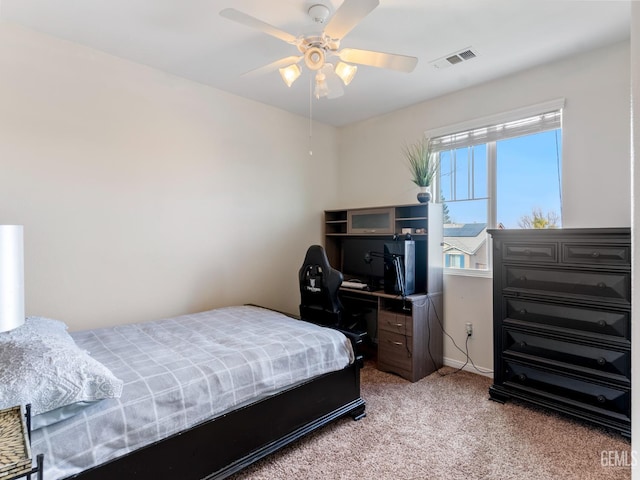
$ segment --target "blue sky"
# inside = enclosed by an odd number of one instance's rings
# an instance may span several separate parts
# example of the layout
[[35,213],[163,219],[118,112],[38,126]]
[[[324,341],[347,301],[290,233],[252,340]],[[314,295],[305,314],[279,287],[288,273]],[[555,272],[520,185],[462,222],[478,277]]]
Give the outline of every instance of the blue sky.
[[[497,220],[507,228],[519,228],[518,222],[523,215],[530,215],[533,208],[539,208],[545,213],[552,211],[561,219],[560,176],[558,155],[561,150],[560,131],[555,130],[497,142],[497,191],[498,203]],[[452,198],[452,182],[455,177],[455,188],[458,198],[466,198],[471,187],[476,198],[487,196],[486,157],[486,147],[474,147],[473,157],[475,175],[468,176],[468,165],[469,161],[464,152],[459,152],[456,165],[457,172],[456,177],[443,176],[442,192],[445,198]],[[447,202],[450,218],[458,223],[486,222],[487,200],[476,200],[472,202]],[[450,167],[448,159],[443,155],[442,164],[443,175]],[[470,177],[474,184],[470,187]]]

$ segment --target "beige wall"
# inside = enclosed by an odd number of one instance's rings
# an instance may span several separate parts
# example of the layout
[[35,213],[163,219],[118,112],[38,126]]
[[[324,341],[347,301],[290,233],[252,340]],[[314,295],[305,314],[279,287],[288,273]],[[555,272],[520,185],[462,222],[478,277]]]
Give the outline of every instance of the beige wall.
[[[401,146],[420,137],[424,131],[565,97],[563,124],[563,224],[567,227],[630,226],[629,143],[629,43],[621,43],[464,90],[343,128],[339,132],[340,182],[339,203],[346,206],[381,205],[415,201],[416,190],[411,183],[401,155]],[[474,278],[445,275],[445,328],[462,347],[466,336],[464,324],[470,320],[474,325],[474,334],[469,344],[470,354],[477,366],[492,369],[492,284],[490,278]],[[464,355],[446,339],[445,356],[451,364],[464,361]]]
[[252,302],[296,313],[299,301],[297,273],[308,244],[320,242],[322,211],[334,199],[337,153],[334,128],[316,124],[313,130],[313,157],[309,157],[308,120],[83,47],[16,27],[0,24],[0,223],[25,225],[26,314],[58,318],[79,329],[158,318],[220,306]]

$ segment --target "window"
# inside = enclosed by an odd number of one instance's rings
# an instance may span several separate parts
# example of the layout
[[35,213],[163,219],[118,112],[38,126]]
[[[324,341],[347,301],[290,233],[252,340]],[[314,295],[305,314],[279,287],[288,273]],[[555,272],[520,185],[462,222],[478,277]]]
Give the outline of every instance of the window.
[[460,254],[445,253],[445,267],[465,268],[465,260],[464,255]]
[[428,135],[439,158],[439,173],[435,195],[444,205],[444,266],[452,271],[486,271],[490,265],[487,228],[552,228],[561,226],[561,170],[560,165],[562,100],[492,118],[474,122],[467,128],[451,127],[448,131],[441,129]]

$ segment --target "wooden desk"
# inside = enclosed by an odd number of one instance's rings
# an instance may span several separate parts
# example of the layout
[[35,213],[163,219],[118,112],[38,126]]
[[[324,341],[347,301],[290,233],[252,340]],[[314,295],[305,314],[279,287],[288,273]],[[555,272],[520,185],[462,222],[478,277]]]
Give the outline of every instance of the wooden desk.
[[429,295],[425,294],[413,294],[405,298],[380,291],[372,292],[347,288],[340,288],[341,300],[347,305],[367,306],[374,315],[369,329],[373,331],[371,336],[377,347],[377,368],[382,371],[392,372],[414,382],[442,367],[442,293]]
[[[346,308],[350,302],[357,302],[356,307],[365,306],[373,312],[368,319],[368,330],[377,348],[377,367],[381,370],[395,373],[413,382],[419,380],[442,366],[443,318],[443,205],[434,203],[415,204],[333,210],[326,210],[324,216],[324,244],[330,264],[342,273],[346,279],[358,278],[373,285],[380,286],[384,284],[384,275],[372,265],[363,268],[364,249],[379,253],[384,251],[384,245],[406,235],[407,230],[411,232],[411,240],[415,241],[414,292],[420,292],[403,298],[399,296],[378,291],[367,291],[341,287],[341,297]],[[356,219],[363,216],[372,216],[384,222],[383,226],[357,224]]]

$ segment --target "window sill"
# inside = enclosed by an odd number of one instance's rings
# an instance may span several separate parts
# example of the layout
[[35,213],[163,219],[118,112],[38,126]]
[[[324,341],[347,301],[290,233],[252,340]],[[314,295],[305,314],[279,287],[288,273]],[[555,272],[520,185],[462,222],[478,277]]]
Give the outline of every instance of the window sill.
[[444,267],[444,275],[459,276],[471,277],[488,278],[493,278],[492,270],[486,270],[468,269],[458,268]]

